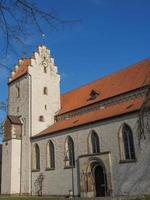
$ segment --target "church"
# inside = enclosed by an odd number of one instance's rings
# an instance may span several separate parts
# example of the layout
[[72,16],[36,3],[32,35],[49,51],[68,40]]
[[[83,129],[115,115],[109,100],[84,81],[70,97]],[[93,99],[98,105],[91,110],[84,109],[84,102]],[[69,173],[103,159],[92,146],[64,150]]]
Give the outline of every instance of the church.
[[[139,195],[150,194],[150,131],[149,123],[150,117],[141,113],[141,109],[150,99],[149,91],[150,79],[150,58],[128,67],[66,93],[61,96],[60,87],[60,82],[61,76],[58,72],[57,67],[49,49],[41,44],[31,58],[26,58],[20,59],[12,72],[8,82],[8,110],[7,117],[4,123],[4,131],[2,157],[2,183],[1,190],[2,194],[17,195],[46,195],[88,197]],[[144,131],[145,128],[139,129],[141,120],[141,116],[147,116],[146,125],[148,132]]]

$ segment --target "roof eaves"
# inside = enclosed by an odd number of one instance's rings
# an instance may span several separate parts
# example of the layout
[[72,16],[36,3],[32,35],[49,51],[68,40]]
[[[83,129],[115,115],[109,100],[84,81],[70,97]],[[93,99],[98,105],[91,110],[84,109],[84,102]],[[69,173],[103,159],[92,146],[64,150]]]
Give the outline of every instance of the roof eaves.
[[37,138],[45,137],[51,134],[55,134],[60,132],[63,131],[75,128],[80,127],[84,125],[91,124],[98,122],[103,121],[114,118],[121,116],[126,115],[130,113],[135,113],[140,110],[138,109],[140,108],[136,109],[133,111],[129,111],[125,113],[122,113],[114,116],[108,117],[101,119],[96,119],[93,121],[87,122],[83,122],[83,123],[79,125],[75,125],[70,127],[63,128],[60,130],[58,130],[50,132],[44,134],[40,134],[30,137],[31,140],[33,140]]

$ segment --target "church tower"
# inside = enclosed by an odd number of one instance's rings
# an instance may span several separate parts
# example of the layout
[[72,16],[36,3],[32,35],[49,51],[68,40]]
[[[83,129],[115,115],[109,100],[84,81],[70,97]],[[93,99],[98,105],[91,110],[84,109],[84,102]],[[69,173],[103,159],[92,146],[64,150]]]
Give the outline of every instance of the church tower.
[[51,55],[49,50],[46,46],[42,45],[38,47],[38,50],[33,55],[30,59],[24,58],[19,60],[19,62],[16,66],[9,79],[8,88],[9,86],[8,114],[7,118],[4,125],[4,138],[3,147],[2,170],[2,194],[32,194],[31,183],[31,146],[30,137],[35,135],[54,123],[56,114],[60,108],[60,76],[57,71],[57,66],[55,66],[54,60]]

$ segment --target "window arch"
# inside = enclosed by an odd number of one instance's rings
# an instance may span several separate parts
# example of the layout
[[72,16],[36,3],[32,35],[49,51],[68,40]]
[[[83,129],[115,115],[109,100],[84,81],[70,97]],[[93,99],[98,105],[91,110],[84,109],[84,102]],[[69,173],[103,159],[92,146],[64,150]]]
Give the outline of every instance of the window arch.
[[43,93],[44,95],[48,95],[48,91],[47,87],[44,87],[43,89]]
[[130,126],[125,123],[121,126],[121,128],[119,132],[119,140],[120,150],[120,154],[121,160],[131,160],[135,159],[135,154],[134,145],[133,134],[131,129]]
[[32,158],[33,164],[32,162],[33,166],[32,164],[33,167],[33,170],[39,170],[40,168],[40,152],[39,145],[37,144],[35,144],[33,148],[33,160]]
[[100,149],[99,138],[96,132],[95,131],[91,131],[90,135],[89,133],[88,142],[88,153],[100,153]]
[[55,167],[55,150],[53,142],[50,140],[47,144],[46,148],[47,162],[47,168],[50,169],[54,169]]
[[74,148],[74,144],[73,140],[69,135],[66,139],[65,144],[65,157],[64,162],[65,160],[65,166],[74,166],[75,164],[75,159]]

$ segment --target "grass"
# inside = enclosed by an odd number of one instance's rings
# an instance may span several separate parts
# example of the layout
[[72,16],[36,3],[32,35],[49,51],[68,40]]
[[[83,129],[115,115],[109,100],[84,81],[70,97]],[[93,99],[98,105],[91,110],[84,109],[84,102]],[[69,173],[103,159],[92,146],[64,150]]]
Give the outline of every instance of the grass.
[[[70,200],[70,198],[56,197],[43,197],[45,196],[41,197],[20,197],[4,196],[0,196],[0,199],[3,200],[62,200],[66,199]],[[123,198],[122,196],[122,198],[120,197],[112,198],[112,200],[150,200],[150,195],[147,195],[147,196],[132,198],[134,197],[130,198],[126,198],[128,197]],[[96,198],[96,200],[111,200],[110,196],[109,198],[105,197],[107,198]],[[85,198],[75,198],[75,200],[85,200]],[[90,199],[88,200],[94,200],[94,198]]]

